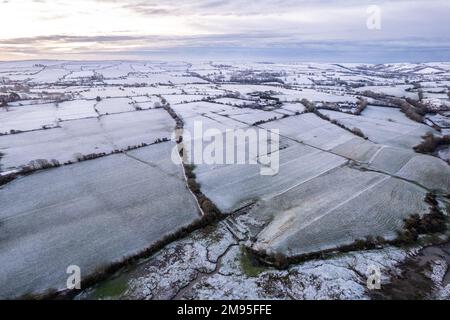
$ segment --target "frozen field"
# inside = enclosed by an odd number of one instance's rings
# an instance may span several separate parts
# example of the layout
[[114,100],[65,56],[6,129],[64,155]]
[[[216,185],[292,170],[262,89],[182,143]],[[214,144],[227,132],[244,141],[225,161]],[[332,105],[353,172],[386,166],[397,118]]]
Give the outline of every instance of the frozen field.
[[341,123],[350,128],[358,128],[372,141],[381,144],[410,149],[419,144],[425,134],[429,132],[438,134],[433,128],[416,122],[410,121],[403,115],[403,118],[398,118],[400,115],[396,109],[387,109],[385,117],[380,117],[379,112],[374,113],[371,109],[366,117],[365,113],[360,116],[349,115],[334,111],[330,111],[326,110],[322,112],[331,118],[337,120]]
[[347,168],[342,168],[320,176],[285,193],[260,204],[251,212],[251,216],[259,219],[263,217],[271,222],[259,235],[254,245],[257,250],[266,250],[270,252],[279,252],[289,255],[298,255],[321,251],[351,244],[357,239],[364,239],[369,236],[381,236],[387,239],[393,239],[397,236],[396,232],[402,228],[404,218],[408,217],[410,212],[425,214],[428,210],[428,206],[423,201],[426,194],[426,190],[400,180],[373,173],[363,173]]
[[43,130],[10,135],[0,136],[0,149],[4,155],[0,164],[0,169],[4,171],[26,165],[31,161],[41,159],[50,160],[54,159],[62,163],[69,161],[77,161],[79,155],[110,153],[116,150],[123,150],[130,146],[136,146],[143,143],[152,144],[158,139],[170,139],[173,131],[174,122],[163,109],[117,114],[103,117],[61,122],[58,127],[50,130]]
[[187,189],[180,169],[169,161],[173,143],[167,142],[124,154],[111,156],[48,171],[21,178],[0,189],[1,214],[0,259],[2,267],[0,271],[0,298],[10,298],[32,293],[42,293],[49,289],[64,289],[66,284],[66,268],[71,265],[79,265],[85,277],[112,263],[134,255],[171,233],[200,217],[195,201]]
[[[271,128],[280,128],[280,134],[289,141],[280,152],[280,171],[275,177],[263,177],[259,175],[259,166],[197,166],[196,173],[205,194],[209,197],[223,210],[228,212],[251,203],[258,203],[249,215],[255,223],[256,233],[255,249],[292,255],[299,255],[326,250],[353,243],[357,239],[380,236],[386,239],[394,239],[403,225],[403,220],[413,213],[426,214],[430,206],[423,201],[427,193],[432,190],[446,194],[450,192],[450,167],[441,160],[430,156],[418,155],[410,149],[386,146],[362,139],[311,114],[306,114],[268,123]],[[370,171],[353,168],[351,163],[356,163]],[[261,230],[260,225],[268,225]]]
[[[444,144],[429,154],[417,154],[414,149],[428,132],[441,137],[449,131],[450,115],[449,104],[450,64],[392,64],[386,65],[314,63],[272,64],[264,63],[93,61],[25,61],[0,64],[0,287],[0,298],[8,298],[65,289],[68,265],[80,265],[84,277],[133,256],[200,218],[207,197],[225,215],[224,220],[177,240],[127,273],[127,291],[120,294],[127,298],[260,298],[293,296],[297,298],[334,297],[363,299],[369,297],[358,279],[370,262],[376,261],[387,270],[408,257],[409,250],[389,247],[369,252],[354,252],[325,261],[320,259],[290,266],[288,272],[258,266],[246,271],[245,248],[292,257],[333,250],[368,237],[395,239],[404,228],[404,219],[413,214],[426,215],[431,203],[424,201],[428,194],[436,196],[443,211],[450,207],[450,167],[447,161],[449,146]],[[277,134],[280,142],[277,149],[271,139],[268,154],[279,157],[279,170],[273,175],[260,175],[264,165],[247,140],[237,141],[234,159],[244,156],[258,164],[193,163],[193,174],[171,160],[175,145],[173,133],[176,127],[183,128],[183,152],[188,163],[196,143],[224,139],[228,131],[241,130]],[[95,290],[89,290],[80,297],[98,297]],[[293,292],[287,292],[282,282],[287,280]],[[198,124],[202,126],[199,138],[194,131]],[[403,110],[406,102],[411,109]]]
[[281,193],[335,168],[346,163],[346,159],[335,155],[320,151],[310,147],[298,144],[292,144],[288,147],[280,151],[280,165],[279,174],[275,176],[261,176],[260,171],[260,165],[238,165],[216,166],[212,167],[204,165],[197,166],[196,172],[200,183],[205,194],[217,204],[222,211],[226,212],[230,212],[239,208],[246,204],[265,198],[270,198],[276,194]]

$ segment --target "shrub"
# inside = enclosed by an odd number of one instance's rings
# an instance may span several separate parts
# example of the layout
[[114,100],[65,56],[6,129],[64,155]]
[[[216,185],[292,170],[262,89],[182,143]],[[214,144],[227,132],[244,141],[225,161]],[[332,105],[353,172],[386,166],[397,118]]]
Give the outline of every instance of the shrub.
[[446,145],[450,144],[450,135],[439,137],[434,136],[432,133],[428,133],[422,137],[423,141],[418,145],[414,147],[414,150],[419,153],[427,154],[431,154],[434,153],[439,146]]
[[364,133],[363,133],[361,129],[355,127],[355,128],[352,129],[351,132],[356,135],[362,138],[367,139],[367,138]]
[[201,193],[200,192],[200,186],[196,181],[196,180],[192,178],[188,178],[187,183],[191,191],[195,194]]
[[10,182],[14,180],[14,179],[18,176],[14,173],[6,175],[0,175],[0,186],[1,186]]
[[418,101],[410,98],[406,98],[406,102],[413,106],[418,114],[422,116],[427,115],[425,114],[429,112],[428,107],[428,106],[420,101],[421,99]]
[[285,255],[279,252],[277,252],[273,257],[273,262],[275,266],[276,267],[282,269],[286,268],[287,267],[289,263],[288,260]]
[[309,112],[313,112],[316,110],[316,106],[313,103],[306,99],[302,99],[301,102],[306,108],[306,111]]
[[424,98],[424,94],[422,89],[419,89],[418,92],[419,101],[422,101]]
[[432,206],[429,213],[422,216],[422,217],[418,214],[413,214],[404,220],[404,230],[399,236],[399,241],[402,243],[408,244],[413,242],[417,240],[419,235],[424,234],[431,234],[443,232],[447,230],[447,217],[439,210],[437,206],[438,204],[435,196],[429,193],[424,200]]
[[23,168],[22,167],[22,172],[27,173],[39,170],[48,169],[50,168],[59,167],[60,165],[59,161],[53,159],[49,161],[45,159],[36,159],[38,160],[33,160],[28,163],[28,165]]
[[8,95],[0,95],[0,107],[5,107],[5,109],[8,105],[8,103],[18,101],[20,100],[20,96],[16,93],[11,93]]
[[435,208],[432,208],[430,213],[426,215],[425,214],[421,220],[420,219],[420,224],[418,228],[418,232],[422,234],[427,234],[434,233],[443,232],[447,229],[446,224],[446,219],[445,215]]
[[369,100],[358,97],[357,109],[356,110],[354,113],[356,115],[361,115],[361,113],[365,110],[368,105],[368,101]]
[[186,174],[186,177],[189,179],[196,179],[196,177],[195,173],[191,170],[185,170]]
[[[253,122],[253,126],[256,126],[270,122],[278,120],[277,119],[277,117],[272,117],[274,118],[270,118],[266,120],[261,120],[254,123]],[[284,118],[289,116],[287,115],[285,115]]]
[[418,239],[418,233],[414,230],[406,230],[399,234],[398,239],[399,242],[405,244],[410,244],[416,242]]
[[422,123],[424,122],[423,113],[424,115],[423,110],[419,108],[415,108],[414,106],[407,102],[402,100],[395,100],[397,105],[399,105],[401,110],[406,116],[412,120],[417,122]]
[[206,216],[208,216],[212,218],[215,218],[221,215],[220,211],[219,210],[212,201],[203,196],[199,198],[199,202],[202,209]]

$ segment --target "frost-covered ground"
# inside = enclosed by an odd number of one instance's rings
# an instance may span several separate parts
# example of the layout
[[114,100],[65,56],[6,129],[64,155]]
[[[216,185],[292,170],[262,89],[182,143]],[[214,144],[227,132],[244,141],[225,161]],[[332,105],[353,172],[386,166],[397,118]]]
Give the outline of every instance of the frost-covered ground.
[[169,159],[174,144],[168,142],[125,153],[41,172],[15,180],[2,188],[0,194],[1,210],[0,214],[1,228],[0,260],[2,266],[0,270],[0,298],[11,298],[33,293],[43,293],[50,289],[65,289],[67,276],[66,270],[69,265],[78,265],[86,276],[114,263],[141,252],[164,237],[190,224],[200,217],[196,203],[186,187],[181,168],[174,165]]
[[[412,249],[388,247],[366,252],[352,252],[292,265],[282,272],[259,264],[245,248],[289,257],[332,250],[367,237],[395,238],[410,214],[427,214],[431,205],[423,200],[428,193],[435,194],[445,212],[450,188],[449,145],[442,145],[431,155],[417,154],[413,149],[427,132],[439,137],[450,133],[450,63],[372,65],[300,63],[286,64],[249,63],[213,63],[109,61],[79,62],[61,61],[0,62],[0,179],[0,242],[0,296],[8,298],[64,288],[67,265],[79,264],[86,277],[101,268],[134,255],[199,218],[197,202],[187,186],[181,165],[172,164],[174,114],[183,121],[184,134],[191,133],[199,120],[205,129],[217,129],[215,138],[222,137],[227,130],[258,128],[267,131],[279,130],[280,144],[280,170],[276,176],[260,176],[260,165],[197,164],[194,171],[202,192],[223,212],[232,214],[220,223],[195,232],[173,243],[140,264],[84,293],[83,297],[164,298],[195,298],[366,299],[375,297],[365,286],[368,265],[380,266],[385,284],[402,274],[402,266],[419,254],[419,244]],[[425,269],[426,279],[434,284],[432,298],[448,298],[448,260],[433,256]],[[184,139],[185,151],[191,151],[191,141]],[[249,205],[244,214],[235,214]]]
[[[382,249],[333,255],[325,259],[317,259],[289,266],[285,271],[254,264],[244,248],[248,240],[248,231],[241,225],[249,218],[244,215],[227,219],[219,224],[194,233],[190,236],[168,246],[150,258],[143,260],[138,264],[121,272],[78,295],[77,299],[249,299],[356,299],[391,298],[392,288],[410,290],[404,294],[416,299],[426,294],[428,298],[449,299],[448,267],[450,256],[447,248],[434,248],[434,254],[430,254],[431,249],[420,250],[419,245],[406,249],[387,247]],[[417,277],[426,282],[431,291],[424,293],[419,287],[406,287],[401,284],[395,287],[390,286],[391,281],[406,280],[402,277],[405,265],[416,268],[421,267]],[[373,268],[379,269],[381,290],[369,290],[367,284]],[[411,280],[412,286],[416,284]]]

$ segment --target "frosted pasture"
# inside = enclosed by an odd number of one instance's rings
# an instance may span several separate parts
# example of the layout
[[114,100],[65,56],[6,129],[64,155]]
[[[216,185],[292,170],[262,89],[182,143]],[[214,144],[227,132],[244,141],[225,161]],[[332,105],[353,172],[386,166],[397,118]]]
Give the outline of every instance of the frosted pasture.
[[114,98],[112,99],[104,99],[97,103],[95,107],[95,108],[99,113],[101,115],[105,115],[119,113],[129,112],[134,111],[136,110],[133,104],[131,99],[127,98]]
[[[18,88],[21,99],[0,110],[0,133],[8,133],[12,130],[33,131],[0,136],[0,172],[6,172],[40,159],[74,163],[20,177],[0,188],[0,221],[2,244],[0,252],[0,297],[11,297],[65,287],[67,265],[79,264],[84,275],[135,254],[200,217],[195,200],[187,188],[181,168],[171,161],[170,156],[175,144],[171,141],[82,162],[75,161],[84,155],[108,153],[170,137],[176,124],[167,111],[154,107],[164,99],[184,122],[184,146],[187,154],[193,148],[187,134],[193,134],[195,121],[202,121],[203,130],[216,129],[211,135],[219,140],[230,129],[280,130],[280,147],[269,151],[280,157],[279,173],[273,176],[261,176],[262,164],[248,165],[196,164],[195,174],[203,192],[226,214],[251,203],[255,205],[248,213],[230,216],[216,226],[227,235],[211,246],[209,235],[176,242],[175,253],[169,254],[170,261],[139,281],[140,297],[150,297],[155,280],[159,286],[156,291],[168,296],[197,276],[200,268],[214,272],[192,286],[193,297],[268,297],[261,287],[269,286],[282,296],[287,296],[286,286],[273,278],[286,279],[286,272],[264,272],[250,281],[235,262],[240,257],[239,242],[231,235],[230,229],[249,246],[255,238],[254,249],[295,255],[333,249],[370,236],[382,236],[392,240],[403,227],[403,219],[413,213],[426,214],[429,209],[424,199],[427,192],[450,193],[450,170],[448,164],[436,157],[416,154],[412,149],[426,132],[438,133],[430,127],[408,119],[399,109],[369,105],[360,116],[325,110],[320,111],[351,129],[358,128],[370,139],[364,139],[307,111],[300,101],[304,98],[317,103],[355,103],[362,91],[369,90],[397,97],[419,98],[411,83],[421,83],[425,97],[424,102],[439,107],[447,104],[448,64],[397,64],[385,65],[302,63],[295,64],[243,63],[168,63],[117,61],[95,62],[33,62],[0,63],[0,75],[4,94],[14,89],[16,80],[26,88]],[[365,298],[364,288],[357,283],[366,252],[334,260],[329,263],[319,260],[292,267],[297,278],[289,272],[290,294],[301,298],[337,296]],[[236,147],[245,147],[251,160],[260,160],[245,140]],[[446,123],[445,114],[426,116],[441,125]],[[388,264],[383,251],[379,255],[367,253],[376,261]],[[57,95],[70,94],[74,100],[56,103]],[[259,121],[266,122],[256,127],[251,125]],[[260,108],[245,108],[256,103]],[[214,102],[199,101],[206,98]]]
[[418,123],[406,117],[404,113],[402,113],[400,109],[388,107],[384,107],[368,105],[361,115],[364,117],[374,119],[387,121],[395,123],[395,122],[403,124],[414,125],[418,125]]
[[175,95],[169,94],[165,94],[164,97],[169,104],[172,105],[180,104],[185,103],[190,103],[190,102],[202,100],[205,96],[198,94],[179,94]]
[[362,172],[346,168],[341,168],[320,176],[297,187],[279,196],[259,204],[254,210],[253,214],[256,219],[266,216],[267,220],[271,221],[258,236],[256,243],[254,247],[259,250],[267,250],[271,252],[282,252],[288,255],[298,255],[321,251],[351,244],[358,239],[363,239],[369,236],[381,236],[387,239],[394,239],[403,226],[403,219],[414,213],[424,214],[428,212],[428,206],[423,200],[426,194],[426,190],[408,182],[375,173]]
[[[230,231],[229,226],[236,226],[231,218],[208,229],[207,233],[200,230],[185,238],[172,243],[143,263],[136,267],[123,273],[81,293],[77,298],[82,299],[100,298],[107,299],[189,299],[347,299],[369,299],[365,281],[361,281],[361,276],[368,276],[368,266],[378,266],[382,274],[382,284],[387,283],[391,272],[399,273],[397,266],[414,252],[415,248],[408,250],[390,247],[379,250],[346,253],[324,260],[318,259],[291,266],[286,270],[279,270],[272,268],[262,269],[260,273],[249,275],[242,263],[243,255],[238,243]],[[102,289],[121,282],[123,288],[122,292],[114,292],[112,296],[105,294]],[[245,216],[238,217],[240,221],[245,221]],[[207,270],[208,274],[199,271]]]
[[345,93],[339,94],[333,94],[327,93],[312,89],[302,89],[297,91],[292,90],[288,92],[284,91],[279,95],[274,96],[284,102],[292,102],[301,101],[302,99],[306,99],[315,102],[328,102],[332,103],[343,102],[352,102],[356,103],[357,101],[356,97],[344,94]]
[[440,159],[424,155],[417,155],[410,160],[398,171],[397,175],[409,180],[416,181],[429,189],[438,191],[446,194],[450,193],[450,168],[448,164]]
[[199,102],[194,102],[182,104],[173,105],[172,108],[175,112],[183,118],[188,118],[198,116],[207,115],[211,115],[215,113],[225,112],[234,109],[230,106],[207,102],[201,101]]
[[[275,177],[264,177],[259,175],[259,165],[225,166],[212,166],[200,165],[196,167],[197,179],[201,184],[203,192],[223,210],[228,212],[256,201],[256,206],[249,215],[258,222],[255,227],[257,239],[255,249],[296,255],[331,249],[371,236],[381,236],[392,240],[403,227],[403,219],[414,213],[424,214],[428,212],[428,205],[423,201],[429,189],[445,193],[450,192],[450,169],[443,161],[429,156],[418,156],[410,149],[384,146],[358,137],[311,113],[269,122],[261,126],[267,129],[280,129],[280,134],[287,143],[280,151],[280,171]],[[353,168],[349,163],[351,159],[361,166],[376,170],[380,173]],[[381,121],[378,113],[372,111],[367,118],[372,121]],[[396,124],[402,126],[398,131],[404,128],[413,129],[420,124]],[[338,112],[340,122],[348,116]],[[258,226],[268,224],[262,231]]]
[[0,109],[0,133],[7,133],[12,130],[21,131],[27,131],[53,127],[57,126],[59,121],[64,120],[71,120],[94,117],[97,117],[94,107],[94,101],[78,100],[74,100],[57,103],[49,103],[10,107],[6,109]]
[[224,94],[226,90],[220,85],[215,86],[210,84],[201,84],[195,83],[197,84],[187,84],[175,86],[185,94],[194,94],[209,95],[213,96],[220,95]]
[[134,71],[131,64],[126,62],[115,62],[108,65],[107,65],[100,70],[98,70],[98,72],[108,79],[113,78],[126,77],[130,73]]
[[96,97],[105,98],[121,98],[153,95],[160,94],[172,94],[181,93],[181,90],[175,88],[169,87],[160,87],[156,88],[150,87],[110,87],[93,87],[86,91],[81,93],[81,97],[87,99],[96,99]]
[[60,290],[66,288],[67,267],[74,264],[81,267],[83,278],[112,263],[134,255],[150,246],[165,236],[191,223],[199,217],[196,202],[186,187],[180,167],[174,165],[169,159],[174,143],[163,143],[132,152],[130,156],[123,154],[111,156],[51,170],[18,179],[0,189],[2,232],[2,241],[0,277],[0,298],[11,298],[32,293],[43,293],[50,289]]
[[359,137],[355,137],[335,146],[330,151],[343,157],[363,163],[370,163],[372,159],[376,156],[379,151],[383,146],[374,143],[366,140]]
[[387,146],[381,146],[378,150],[371,158],[369,163],[371,168],[392,174],[396,173],[412,158],[416,155],[414,151],[402,148],[391,147]]
[[245,123],[251,125],[261,121],[263,122],[271,120],[280,119],[285,115],[275,111],[264,111],[255,109],[243,108],[232,108],[231,110],[227,110],[219,113],[221,115],[229,117],[237,121]]
[[[246,129],[250,126],[243,120],[248,119],[251,121],[258,118],[253,117],[253,112],[257,116],[267,119],[273,116],[272,114],[250,109],[241,109],[229,106],[206,102],[193,102],[193,103],[173,105],[172,108],[180,117],[184,122],[184,146],[187,152],[188,158],[190,161],[189,155],[192,151],[192,147],[196,141],[209,137],[210,132],[214,133],[215,132],[224,133],[228,130]],[[202,133],[208,133],[208,136],[200,137],[194,136],[196,125],[199,126],[203,129]],[[276,113],[276,116],[281,117],[282,115]],[[213,132],[209,130],[215,130]]]
[[44,126],[53,127],[57,126],[56,109],[54,103],[44,104],[15,107],[8,107],[8,109],[2,108],[0,110],[0,133],[8,133],[12,130],[26,131],[31,130],[42,129]]
[[262,176],[260,173],[260,165],[234,165],[216,166],[198,165],[196,169],[197,178],[202,187],[202,191],[211,199],[215,202],[218,207],[225,212],[229,212],[249,203],[259,199],[269,197],[274,194],[280,193],[345,163],[345,159],[341,157],[314,149],[310,147],[294,143],[284,149],[280,150],[280,165],[279,174],[272,176]]
[[147,85],[162,84],[177,84],[200,83],[208,83],[208,82],[199,78],[187,76],[174,76],[169,74],[163,73],[151,73],[143,77],[130,77],[118,79],[107,79],[103,82],[109,85],[139,84],[144,83]]
[[269,130],[272,129],[279,129],[281,137],[282,135],[314,147],[325,150],[329,150],[345,142],[355,138],[354,135],[318,117],[314,114],[310,113],[306,114],[295,116],[268,123],[262,125],[262,127]]
[[323,110],[322,113],[328,116],[332,119],[336,119],[350,129],[355,128],[359,128],[371,141],[396,147],[408,148],[410,149],[419,144],[422,140],[422,136],[429,132],[436,133],[436,131],[430,127],[416,122],[411,122],[404,120],[401,122],[388,118],[387,120],[364,115],[358,116],[327,110]]
[[282,107],[282,109],[293,112],[294,113],[303,113],[305,110],[305,106],[300,103],[284,103]]
[[16,168],[28,164],[31,160],[43,159],[50,160],[54,159],[62,163],[69,161],[77,161],[78,154],[85,155],[96,153],[109,153],[115,150],[119,150],[145,143],[149,144],[154,143],[156,139],[171,138],[174,125],[172,118],[163,109],[151,110],[105,116],[98,119],[96,118],[61,122],[59,128],[4,136],[0,136],[0,149],[5,154],[0,163],[2,172],[9,168]]
[[409,92],[405,90],[407,89],[411,89],[414,87],[411,85],[394,85],[392,86],[368,86],[355,89],[358,92],[371,91],[376,93],[380,93],[396,97],[406,97],[414,99],[418,99],[418,96],[416,92]]
[[71,73],[65,77],[67,80],[83,78],[87,78],[92,77],[95,75],[93,71],[89,70],[84,70],[82,71],[75,71]]
[[74,100],[72,101],[68,101],[59,103],[55,106],[56,112],[56,118],[59,120],[71,120],[96,117],[99,115],[95,112],[94,105],[94,101],[82,100]]
[[244,107],[246,106],[255,104],[255,102],[253,101],[241,99],[231,98],[218,98],[220,99],[215,99],[214,101],[219,103],[228,105]]
[[42,83],[53,83],[57,82],[61,79],[70,74],[70,71],[57,67],[51,68],[53,67],[48,68],[50,67],[44,69],[38,73],[32,76],[30,80],[31,82]]

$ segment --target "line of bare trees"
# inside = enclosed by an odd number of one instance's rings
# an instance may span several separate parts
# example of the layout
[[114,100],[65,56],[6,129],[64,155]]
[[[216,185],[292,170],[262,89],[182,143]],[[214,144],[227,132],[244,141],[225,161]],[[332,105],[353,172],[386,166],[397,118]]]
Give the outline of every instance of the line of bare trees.
[[18,101],[20,100],[20,96],[16,93],[8,93],[10,94],[6,94],[0,95],[0,107],[2,107],[7,108],[8,104],[12,102]]

